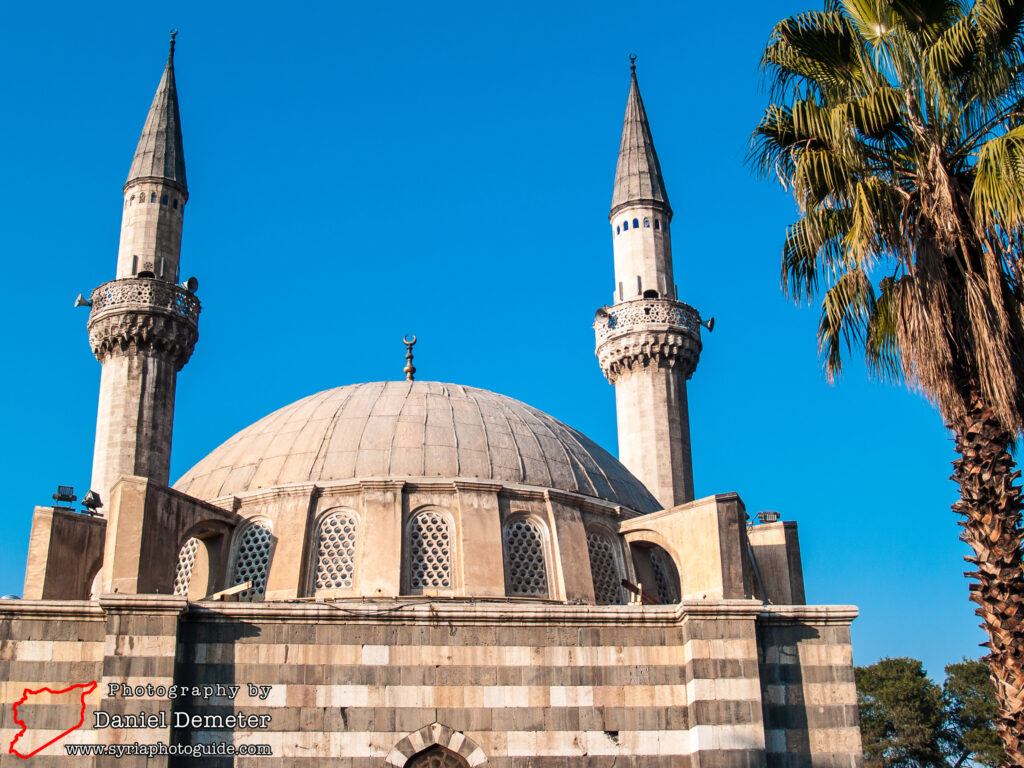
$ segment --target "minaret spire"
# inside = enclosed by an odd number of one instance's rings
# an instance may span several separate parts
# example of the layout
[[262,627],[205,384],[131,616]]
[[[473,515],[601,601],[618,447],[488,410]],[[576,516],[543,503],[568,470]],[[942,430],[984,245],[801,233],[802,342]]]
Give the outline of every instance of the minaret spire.
[[636,76],[634,55],[630,57],[631,76],[609,217],[613,239],[615,282],[613,304],[599,309],[595,321],[596,353],[605,376],[615,386],[620,461],[647,486],[666,509],[694,499],[686,384],[696,367],[701,349],[700,318],[696,310],[678,301],[674,280],[670,231],[671,209]]
[[624,120],[611,206],[611,216],[629,204],[648,204],[661,206],[667,211],[671,211],[660,166],[640,92],[636,75],[636,55],[630,55],[631,79]]
[[187,187],[183,144],[174,69],[174,54],[177,31],[172,29],[167,62],[147,117],[135,152],[126,183],[126,188],[134,182],[146,179],[161,179],[176,185],[187,199]]

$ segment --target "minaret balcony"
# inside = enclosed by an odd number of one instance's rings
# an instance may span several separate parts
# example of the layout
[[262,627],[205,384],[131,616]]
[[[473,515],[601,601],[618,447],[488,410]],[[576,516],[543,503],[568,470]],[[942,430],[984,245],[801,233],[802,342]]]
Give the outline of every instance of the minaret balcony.
[[621,374],[641,368],[669,366],[680,368],[688,379],[696,368],[702,346],[700,331],[701,322],[699,313],[687,304],[667,299],[644,298],[620,303],[598,310],[595,320],[596,352],[603,371],[612,384]]
[[87,326],[93,352],[101,363],[113,355],[156,354],[173,361],[178,370],[189,360],[198,337],[198,318],[200,311],[200,303],[193,293],[169,282],[153,278],[123,278],[104,283],[92,292],[92,307]]
[[655,324],[674,326],[692,333],[699,339],[700,316],[696,310],[685,303],[664,299],[648,299],[644,298],[620,303],[599,310],[594,325],[598,344],[614,333],[630,330],[637,326],[648,326]]
[[103,315],[124,312],[149,312],[168,313],[197,327],[200,310],[200,303],[196,296],[191,292],[171,283],[153,278],[122,278],[102,284],[94,290],[91,297],[92,305],[90,316],[90,324]]

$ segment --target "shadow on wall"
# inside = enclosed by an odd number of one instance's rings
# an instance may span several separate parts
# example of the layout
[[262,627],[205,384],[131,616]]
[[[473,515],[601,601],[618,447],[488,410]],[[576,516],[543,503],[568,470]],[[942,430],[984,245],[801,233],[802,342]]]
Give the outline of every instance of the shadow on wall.
[[764,724],[768,768],[808,768],[812,767],[808,709],[804,687],[806,670],[800,659],[800,644],[821,640],[821,632],[816,628],[798,621],[798,623],[758,625],[758,650]]
[[[174,682],[177,686],[196,687],[210,686],[216,693],[212,696],[188,696],[174,700],[172,718],[199,716],[211,715],[224,717],[241,712],[248,714],[269,714],[270,710],[248,696],[248,683],[259,685],[260,681],[239,678],[236,667],[237,645],[246,639],[261,637],[262,631],[259,626],[238,620],[218,621],[216,610],[204,609],[199,616],[193,606],[182,616],[179,631],[179,654],[175,665]],[[181,746],[203,743],[233,743],[235,730],[247,730],[223,727],[171,729],[175,736],[171,742]],[[231,768],[236,764],[233,756],[213,755],[204,757],[171,756],[168,764],[173,768],[201,765],[213,768]],[[230,686],[238,686],[237,696],[216,695],[217,690],[223,693]]]

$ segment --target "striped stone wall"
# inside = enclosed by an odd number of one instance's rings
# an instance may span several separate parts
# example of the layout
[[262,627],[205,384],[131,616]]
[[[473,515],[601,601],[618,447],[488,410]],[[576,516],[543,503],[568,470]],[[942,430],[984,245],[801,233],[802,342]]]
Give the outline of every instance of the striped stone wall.
[[[81,601],[6,601],[0,601],[0,765],[31,765],[35,768],[47,768],[67,764],[68,759],[62,747],[51,746],[30,759],[30,763],[8,752],[12,741],[22,728],[14,720],[14,704],[23,698],[25,691],[62,690],[73,684],[86,684],[101,679],[106,633],[105,615],[98,604]],[[80,698],[73,692],[65,696],[32,695],[18,709],[19,719],[33,730],[17,740],[16,749],[29,751],[34,746],[56,738],[79,719]],[[67,736],[61,743],[89,743],[95,741],[95,734],[81,729]],[[89,707],[98,705],[101,696],[98,686],[85,699]]]
[[[764,742],[755,621],[762,605],[748,601],[720,601],[706,606],[604,607],[519,603],[432,604],[388,602],[376,603],[193,607],[182,624],[178,679],[191,684],[271,685],[267,700],[259,702],[244,691],[234,700],[186,701],[181,706],[197,714],[241,711],[272,716],[267,731],[197,731],[192,739],[271,744],[274,757],[258,759],[260,766],[315,765],[322,754],[345,756],[344,766],[378,768],[401,739],[435,722],[463,734],[482,750],[488,766],[713,766],[764,765]],[[236,758],[234,765],[256,764],[256,758]]]
[[[578,606],[546,602],[360,601],[265,603],[186,603],[182,597],[109,595],[97,603],[0,603],[1,764],[18,759],[5,753],[16,731],[10,708],[26,687],[98,681],[98,690],[88,696],[86,725],[34,758],[38,766],[65,764],[63,744],[132,743],[267,745],[273,756],[204,757],[204,766],[343,766],[347,768],[397,768],[433,738],[476,765],[542,768],[578,766],[683,767],[856,766],[859,754],[848,625],[855,612],[842,608],[768,608],[752,600],[698,601],[675,606]],[[92,730],[93,710],[115,713],[162,712],[172,723],[175,716],[246,715],[265,727],[196,726],[183,729]],[[240,687],[236,696],[110,697],[110,683]],[[156,766],[196,765],[194,758],[77,758],[79,765]],[[68,722],[66,710],[33,713],[44,726]]]
[[854,768],[862,763],[861,740],[849,625],[856,614],[855,609],[839,610],[819,606],[767,607],[758,622],[760,673],[763,700],[767,762],[769,768],[801,768],[805,766],[826,766],[830,768]]

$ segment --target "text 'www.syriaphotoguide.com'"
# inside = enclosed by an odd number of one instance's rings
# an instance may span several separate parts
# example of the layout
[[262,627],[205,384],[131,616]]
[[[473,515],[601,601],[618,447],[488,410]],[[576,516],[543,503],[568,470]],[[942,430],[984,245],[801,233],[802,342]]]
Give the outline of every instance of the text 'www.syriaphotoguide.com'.
[[157,743],[145,744],[137,743],[129,744],[92,745],[78,744],[64,744],[67,755],[88,756],[111,756],[117,758],[128,756],[144,756],[150,758],[165,755],[191,757],[226,756],[272,756],[270,744],[245,744],[237,745],[226,742],[218,742],[188,745]]

